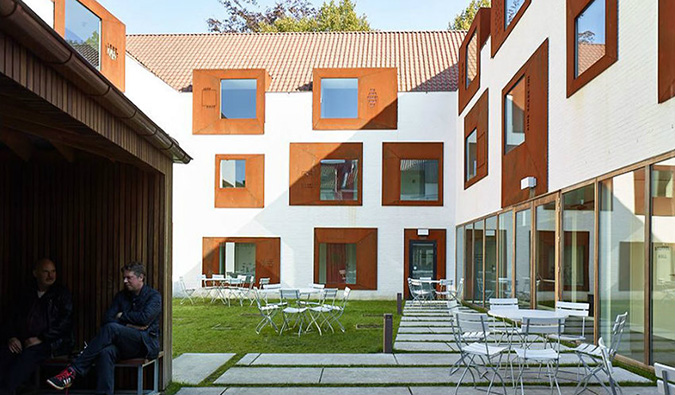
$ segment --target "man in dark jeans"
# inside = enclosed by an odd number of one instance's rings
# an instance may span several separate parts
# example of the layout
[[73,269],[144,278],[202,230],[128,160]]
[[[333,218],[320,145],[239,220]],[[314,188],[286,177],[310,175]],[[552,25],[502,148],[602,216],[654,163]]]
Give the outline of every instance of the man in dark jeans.
[[77,376],[86,374],[95,362],[98,377],[96,393],[112,395],[114,391],[114,365],[117,360],[142,357],[153,359],[157,357],[159,350],[159,321],[161,310],[161,294],[145,284],[145,268],[141,263],[131,262],[122,268],[124,279],[125,290],[120,292],[115,296],[111,306],[107,311],[104,318],[104,324],[99,332],[71,365],[57,375],[47,380],[48,385],[60,390],[69,387]]
[[26,381],[41,362],[51,356],[67,354],[72,350],[73,341],[72,330],[72,314],[73,308],[71,295],[67,289],[56,282],[56,271],[55,264],[50,260],[45,258],[37,261],[33,269],[33,274],[35,281],[22,291],[22,295],[17,299],[13,314],[5,322],[6,341],[5,346],[0,347],[0,394],[12,394],[22,383]]

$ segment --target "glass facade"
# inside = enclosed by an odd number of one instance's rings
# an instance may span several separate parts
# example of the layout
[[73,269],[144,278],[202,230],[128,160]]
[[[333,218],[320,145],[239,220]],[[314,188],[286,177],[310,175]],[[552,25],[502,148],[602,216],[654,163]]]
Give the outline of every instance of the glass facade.
[[358,118],[358,78],[321,78],[321,118]]
[[536,279],[535,283],[537,308],[544,309],[553,309],[555,306],[555,290],[556,278],[555,273],[556,251],[556,204],[555,201],[536,206],[536,260],[535,258]]
[[504,121],[505,143],[505,154],[522,144],[525,140],[525,122],[526,100],[526,89],[524,80],[521,78],[504,97]]
[[531,209],[528,209],[516,212],[515,242],[516,270],[515,290],[519,305],[523,307],[529,307],[531,300],[530,247],[531,249]]
[[497,289],[497,225],[497,216],[493,216],[485,219],[485,236],[484,240],[485,246],[485,257],[484,261],[485,279],[485,301],[488,302],[490,298],[496,297]]
[[459,287],[459,283],[465,278],[464,267],[465,256],[464,251],[465,241],[464,226],[456,227],[456,277],[455,281],[456,287]]
[[320,161],[321,182],[320,193],[320,200],[325,201],[335,201],[358,200],[358,159],[347,160],[341,159],[325,159]]
[[439,160],[411,159],[402,159],[400,162],[400,199],[403,201],[434,201],[438,200],[438,184]]
[[483,245],[484,225],[483,221],[478,221],[474,223],[473,230],[473,271],[474,275],[473,294],[473,302],[478,305],[483,305],[483,299],[485,287],[484,286],[484,270],[483,261],[484,263]]
[[575,20],[575,33],[576,37],[575,46],[575,77],[579,76],[601,58],[605,53],[605,25],[606,21],[605,8],[605,0],[593,0]]
[[74,48],[91,64],[98,69],[100,69],[101,46],[101,19],[77,0],[66,0],[65,9],[65,40]]
[[221,118],[228,119],[256,119],[257,93],[257,79],[225,79],[221,81]]
[[513,260],[513,213],[509,211],[499,215],[498,244],[498,280],[497,297],[504,298],[512,297],[512,290],[513,270],[512,266]]
[[336,284],[345,284],[347,285],[356,283],[357,270],[356,259],[357,261],[356,247],[356,243],[319,243],[319,282],[323,284],[329,283]]

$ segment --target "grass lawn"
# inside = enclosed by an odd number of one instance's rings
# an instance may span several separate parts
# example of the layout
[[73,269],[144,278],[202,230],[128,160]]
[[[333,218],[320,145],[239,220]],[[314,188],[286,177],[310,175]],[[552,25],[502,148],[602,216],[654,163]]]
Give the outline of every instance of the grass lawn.
[[[382,351],[383,313],[394,313],[394,334],[397,330],[401,317],[396,315],[396,301],[349,301],[341,321],[347,331],[343,334],[337,327],[335,333],[329,332],[320,337],[316,330],[299,337],[289,331],[280,335],[267,325],[259,335],[254,330],[261,318],[255,304],[250,307],[246,301],[243,306],[233,304],[230,308],[220,302],[212,303],[196,300],[194,306],[187,302],[181,305],[179,299],[173,299],[173,357],[187,352],[196,353],[234,353],[242,355],[246,353],[376,353]],[[275,322],[281,327],[281,312],[275,318]]]

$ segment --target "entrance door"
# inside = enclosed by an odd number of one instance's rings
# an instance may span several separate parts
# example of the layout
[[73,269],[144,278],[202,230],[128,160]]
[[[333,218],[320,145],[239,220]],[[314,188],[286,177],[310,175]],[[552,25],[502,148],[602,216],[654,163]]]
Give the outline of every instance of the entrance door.
[[430,241],[410,240],[409,248],[410,254],[409,277],[417,279],[425,277],[436,279],[437,246],[436,241]]

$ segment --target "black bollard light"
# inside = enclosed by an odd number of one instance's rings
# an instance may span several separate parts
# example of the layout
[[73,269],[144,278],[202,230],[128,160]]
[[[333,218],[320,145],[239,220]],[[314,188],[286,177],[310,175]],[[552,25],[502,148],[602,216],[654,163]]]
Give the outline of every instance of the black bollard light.
[[393,314],[384,314],[383,319],[384,323],[383,330],[383,353],[393,353]]
[[403,307],[403,302],[402,293],[397,293],[397,313],[398,315],[402,315]]

